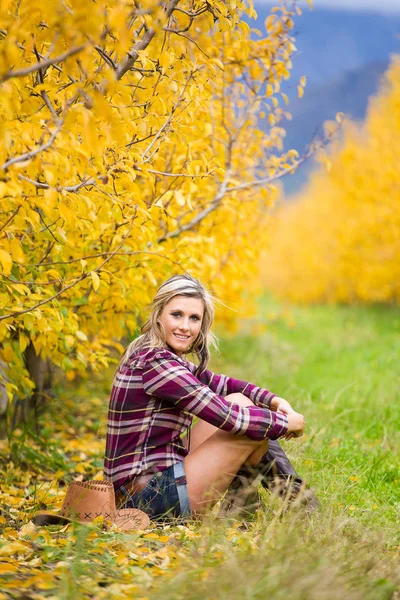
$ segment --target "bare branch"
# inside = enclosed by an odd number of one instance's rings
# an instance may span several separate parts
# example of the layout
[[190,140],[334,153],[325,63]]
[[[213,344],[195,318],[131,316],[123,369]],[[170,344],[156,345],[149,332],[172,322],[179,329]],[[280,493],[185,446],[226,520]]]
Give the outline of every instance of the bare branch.
[[[171,173],[158,171],[150,169],[147,172],[163,176],[172,177],[179,177],[198,178],[202,178],[210,175],[214,172],[213,171],[209,171],[209,172],[197,175],[188,174],[180,173]],[[140,172],[140,169],[136,169],[139,170]]]
[[[46,105],[53,117],[55,124],[58,125],[60,121],[56,112],[50,100],[46,91],[41,89],[40,94]],[[37,80],[39,84],[43,84],[45,75],[47,69],[39,69],[37,72]],[[41,57],[35,45],[34,52],[36,57],[39,62]]]
[[60,121],[56,112],[45,90],[41,90],[41,92],[40,93],[47,107],[51,113],[53,117],[53,119],[56,125],[60,124]]
[[[18,176],[19,179],[26,181],[30,183],[39,189],[50,189],[63,190],[69,192],[75,193],[84,187],[88,187],[93,186],[96,182],[95,178],[90,178],[84,180],[78,184],[73,185],[69,186],[52,186],[46,183],[33,180],[20,174]],[[101,178],[102,176],[98,177]]]
[[261,185],[267,185],[276,181],[295,170],[313,155],[320,149],[325,147],[337,132],[333,132],[319,141],[314,143],[310,142],[306,151],[300,158],[291,165],[273,175],[268,177],[243,183],[233,187],[227,188],[226,193],[230,193],[248,188],[257,187]]
[[181,226],[177,229],[171,232],[167,233],[158,240],[158,243],[162,243],[168,239],[171,239],[179,236],[183,232],[191,230],[197,226],[204,218],[218,207],[221,203],[226,193],[228,183],[231,173],[231,169],[228,169],[225,175],[224,181],[220,185],[218,192],[213,200],[206,208],[201,211],[192,219],[187,223]]
[[104,49],[103,50],[100,46],[96,45],[95,48],[96,50],[106,63],[110,66],[115,70],[117,69],[117,65],[115,62]]
[[35,264],[30,266],[38,266],[61,265],[65,265],[74,263],[79,262],[82,260],[87,260],[106,256],[110,255],[127,256],[132,256],[144,254],[149,255],[158,255],[158,253],[147,251],[138,251],[116,252],[118,253],[112,252],[102,252],[91,255],[85,255],[78,258],[67,261],[51,261],[44,263]]
[[19,205],[12,214],[9,218],[2,226],[0,229],[0,231],[1,231],[6,228],[7,225],[12,221],[19,211],[21,207],[21,205]]
[[173,33],[179,36],[184,38],[195,45],[198,49],[206,58],[210,59],[210,56],[201,48],[197,42],[182,32],[187,30],[183,29],[185,30],[176,30],[172,28],[164,28],[164,32],[165,31],[169,33]]
[[[45,228],[50,234],[57,243],[61,243],[59,239],[58,240],[51,230],[51,226],[48,226],[44,219],[40,209],[37,209],[36,211],[39,215],[39,217]],[[51,224],[54,225],[54,224],[55,223]]]
[[133,145],[140,143],[147,140],[148,139],[155,136],[157,134],[150,134],[145,137],[137,140],[136,140],[133,138],[131,142],[127,144],[126,143],[126,148],[128,148]]
[[16,70],[11,70],[0,77],[0,83],[16,77],[23,77],[29,74],[56,64],[62,62],[71,56],[75,55],[79,53],[87,46],[83,45],[72,48],[58,56],[53,58],[47,58],[24,69]]
[[38,266],[42,265],[41,264],[47,257],[50,253],[54,246],[55,245],[54,242],[52,242],[48,241],[48,245],[46,249],[45,253],[40,261]]
[[186,10],[179,7],[174,8],[174,12],[180,12],[186,15],[191,19],[195,18],[195,17],[199,16],[205,12],[207,12],[209,9],[207,5],[206,5],[195,12],[190,12]]
[[37,147],[33,150],[18,156],[12,158],[5,162],[0,168],[4,170],[13,164],[25,161],[25,160],[29,160],[33,158],[38,154],[43,151],[48,149],[52,144],[57,135],[61,129],[62,125],[62,121],[59,121],[57,126],[55,130],[51,135],[49,139],[46,143],[41,145]]
[[[127,53],[127,57],[121,64],[117,66],[116,75],[117,80],[121,79],[127,71],[131,69],[139,56],[139,52],[147,47],[156,34],[156,30],[153,28],[149,28],[144,34],[141,40],[135,44],[131,50]],[[166,5],[165,16],[167,22],[169,18],[179,2],[179,0],[172,0]]]

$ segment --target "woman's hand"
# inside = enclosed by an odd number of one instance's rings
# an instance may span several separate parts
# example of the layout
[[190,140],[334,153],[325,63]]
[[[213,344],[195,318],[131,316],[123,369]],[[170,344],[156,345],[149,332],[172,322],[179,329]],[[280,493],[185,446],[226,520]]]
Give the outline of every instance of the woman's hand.
[[287,414],[288,420],[288,431],[284,437],[288,440],[294,437],[300,437],[304,434],[305,422],[304,416],[294,411],[291,412]]
[[295,412],[288,401],[282,398],[276,396],[271,400],[270,405],[271,410],[276,411],[278,411],[287,414],[287,415],[291,413]]

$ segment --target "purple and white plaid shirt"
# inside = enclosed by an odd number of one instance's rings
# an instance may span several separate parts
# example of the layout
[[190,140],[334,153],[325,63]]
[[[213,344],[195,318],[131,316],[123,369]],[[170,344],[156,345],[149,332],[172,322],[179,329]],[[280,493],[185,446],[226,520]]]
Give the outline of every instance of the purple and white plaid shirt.
[[[245,435],[254,440],[277,439],[287,432],[288,423],[286,415],[267,409],[274,394],[253,384],[213,373],[209,370],[204,371],[198,379],[194,374],[197,366],[166,349],[157,348],[142,350],[133,355],[127,365],[119,369],[114,380],[109,407],[104,473],[106,479],[112,481],[116,490],[138,476],[164,470],[183,459],[188,454],[180,437],[190,429],[194,415],[223,430],[240,435]],[[224,396],[239,391],[252,400],[255,406],[243,407],[225,400]]]

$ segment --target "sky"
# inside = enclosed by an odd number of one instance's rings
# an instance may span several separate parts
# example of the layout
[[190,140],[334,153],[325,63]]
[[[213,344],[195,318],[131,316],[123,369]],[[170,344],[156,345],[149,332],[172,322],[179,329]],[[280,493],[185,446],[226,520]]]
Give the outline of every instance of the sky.
[[[336,8],[354,10],[358,10],[380,12],[393,12],[400,13],[400,0],[313,0],[313,6],[316,10],[318,7],[329,8]],[[255,0],[255,3],[270,4],[276,4],[271,0]],[[303,6],[308,4],[303,0],[298,5]]]

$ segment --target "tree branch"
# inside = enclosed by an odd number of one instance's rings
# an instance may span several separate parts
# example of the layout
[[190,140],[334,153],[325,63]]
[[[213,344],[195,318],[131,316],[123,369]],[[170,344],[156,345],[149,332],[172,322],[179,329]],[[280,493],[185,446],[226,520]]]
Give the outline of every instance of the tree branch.
[[78,184],[73,185],[69,186],[52,186],[46,183],[33,180],[23,175],[19,174],[18,177],[20,179],[26,181],[30,183],[39,189],[50,189],[63,190],[69,192],[75,193],[84,187],[89,187],[95,184],[96,180],[93,178],[91,178],[84,180]]
[[113,71],[117,69],[117,65],[115,62],[104,49],[103,50],[100,46],[96,45],[95,48],[96,50],[103,59],[108,65],[112,67]]
[[[54,121],[57,126],[60,122],[57,114],[52,104],[46,91],[41,89],[40,94],[47,107],[52,115]],[[47,69],[39,69],[37,73],[37,79],[39,84],[44,84],[44,77]],[[39,62],[41,57],[35,45],[34,52]]]
[[[156,30],[153,28],[149,28],[144,34],[142,39],[134,45],[132,49],[127,53],[127,57],[121,64],[117,66],[116,75],[117,80],[119,80],[123,77],[125,73],[131,69],[139,56],[139,52],[147,47],[156,34]],[[170,0],[170,2],[166,4],[165,16],[167,22],[180,0]]]
[[21,207],[21,205],[19,205],[11,215],[7,221],[1,226],[0,231],[0,232],[12,221],[19,211]]
[[190,230],[197,226],[204,218],[218,207],[221,203],[226,193],[228,183],[231,173],[231,169],[228,169],[225,175],[224,181],[221,184],[219,190],[217,194],[213,200],[206,208],[201,211],[192,219],[187,223],[181,226],[177,229],[171,232],[165,234],[165,235],[158,239],[158,243],[162,243],[168,239],[171,239],[177,237],[182,233],[186,231]]
[[206,173],[196,175],[192,174],[176,173],[163,172],[150,169],[149,168],[148,172],[154,174],[169,177],[181,177],[196,178],[200,178],[205,177],[211,175],[214,171],[210,171]]
[[219,207],[222,201],[224,196],[230,193],[248,188],[271,184],[296,169],[316,152],[317,149],[326,143],[327,139],[324,139],[319,146],[313,146],[308,149],[306,153],[293,164],[270,177],[243,183],[229,188],[228,185],[228,180],[231,174],[231,169],[227,170],[223,183],[221,184],[218,192],[214,199],[206,208],[201,211],[187,223],[179,227],[175,230],[164,235],[158,239],[158,243],[177,237],[183,233],[193,229],[204,220],[205,217]]
[[155,135],[152,141],[142,154],[142,158],[143,162],[148,162],[151,158],[154,155],[152,154],[146,158],[146,156],[150,151],[158,139],[171,122],[178,107],[183,98],[185,92],[189,83],[193,76],[199,69],[194,70],[196,71],[191,71],[179,96],[177,100],[174,104],[167,119]]
[[0,82],[4,82],[12,78],[19,77],[23,77],[29,74],[56,64],[62,62],[67,58],[74,55],[79,53],[87,46],[82,45],[77,47],[72,48],[60,55],[56,57],[52,58],[47,58],[24,69],[16,70],[11,70],[0,77]]
[[54,300],[79,283],[90,276],[92,272],[97,272],[101,270],[105,264],[111,260],[116,255],[127,239],[132,231],[137,214],[137,205],[135,208],[135,212],[132,218],[132,223],[130,229],[123,237],[120,243],[114,251],[109,253],[109,255],[99,266],[87,273],[85,273],[80,277],[70,284],[64,287],[51,297],[44,300],[31,307],[21,311],[16,311],[0,317],[0,321],[14,317],[17,317],[21,315],[32,311]]
[[59,121],[57,126],[55,130],[51,135],[49,139],[46,143],[39,146],[33,150],[18,156],[12,158],[5,162],[0,168],[4,170],[13,164],[25,161],[25,160],[29,160],[33,158],[38,154],[43,151],[48,149],[52,144],[57,135],[61,129],[63,122]]
[[102,257],[110,255],[127,256],[133,256],[141,254],[154,255],[158,256],[159,254],[155,252],[147,251],[138,251],[116,252],[118,253],[112,252],[102,252],[91,255],[84,256],[74,259],[67,261],[52,261],[31,265],[35,267],[40,266],[47,266],[73,264],[71,263],[79,262],[82,260],[89,260],[89,259]]

